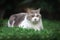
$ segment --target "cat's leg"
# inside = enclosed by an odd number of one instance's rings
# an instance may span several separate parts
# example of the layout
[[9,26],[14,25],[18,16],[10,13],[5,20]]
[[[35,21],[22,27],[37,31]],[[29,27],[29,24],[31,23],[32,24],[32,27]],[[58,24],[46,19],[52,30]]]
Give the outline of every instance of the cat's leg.
[[15,21],[13,21],[11,26],[14,27],[14,25]]
[[39,25],[33,28],[36,32],[37,29],[39,31],[44,29],[42,24]]
[[11,27],[10,21],[8,19],[8,27]]
[[15,16],[17,15],[11,15],[8,21],[8,27],[13,27],[15,22],[16,17]]
[[44,30],[43,25],[41,22],[40,29],[42,30],[43,28]]
[[40,29],[45,29],[43,27],[42,18],[40,20]]
[[32,29],[36,30],[34,31],[40,31],[41,29],[37,27]]
[[10,21],[12,20],[9,21],[8,19],[8,27],[13,27],[15,22],[16,21]]
[[36,27],[35,30],[35,31],[38,30],[39,31],[44,29],[42,23],[41,25]]

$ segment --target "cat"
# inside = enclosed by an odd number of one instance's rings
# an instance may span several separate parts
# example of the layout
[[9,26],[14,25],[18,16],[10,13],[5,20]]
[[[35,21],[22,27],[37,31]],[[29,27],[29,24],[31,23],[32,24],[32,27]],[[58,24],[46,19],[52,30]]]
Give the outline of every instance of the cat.
[[33,9],[27,9],[27,13],[21,13],[12,15],[8,21],[8,27],[11,27],[18,26],[18,27],[30,29],[39,30],[43,29],[42,18],[40,12],[40,8],[35,10]]

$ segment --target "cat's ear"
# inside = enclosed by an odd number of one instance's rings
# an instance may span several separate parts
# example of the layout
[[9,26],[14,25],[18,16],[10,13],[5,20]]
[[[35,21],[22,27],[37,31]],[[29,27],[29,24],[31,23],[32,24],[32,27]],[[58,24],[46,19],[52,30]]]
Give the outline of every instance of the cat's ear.
[[39,8],[36,10],[40,12],[41,8]]
[[30,13],[31,11],[30,7],[29,9],[28,7],[26,10],[27,13]]

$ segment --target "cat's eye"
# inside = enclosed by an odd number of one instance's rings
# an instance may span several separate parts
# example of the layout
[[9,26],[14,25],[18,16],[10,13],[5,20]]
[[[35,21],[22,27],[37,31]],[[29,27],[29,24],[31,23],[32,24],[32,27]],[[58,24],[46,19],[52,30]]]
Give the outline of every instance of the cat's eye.
[[39,15],[35,16],[38,17],[39,17]]
[[31,17],[34,17],[34,15],[31,15]]

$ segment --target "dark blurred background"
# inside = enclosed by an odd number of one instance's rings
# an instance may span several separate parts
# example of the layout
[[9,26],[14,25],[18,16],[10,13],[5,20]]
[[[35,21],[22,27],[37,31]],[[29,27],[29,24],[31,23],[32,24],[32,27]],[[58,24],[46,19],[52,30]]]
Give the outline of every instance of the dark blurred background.
[[43,18],[56,20],[60,20],[60,0],[0,0],[0,19],[7,19],[13,14],[20,13],[21,12],[25,12],[25,10],[24,9],[28,7],[35,8],[41,8],[41,13]]

